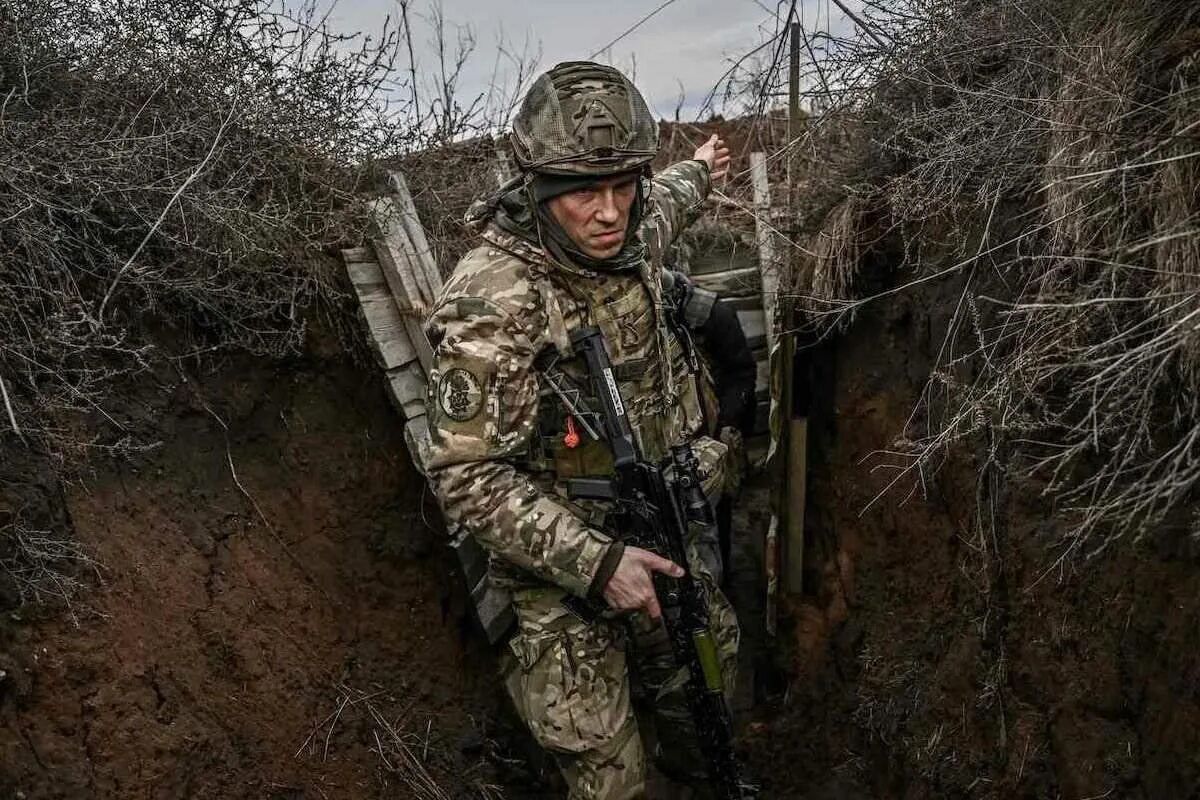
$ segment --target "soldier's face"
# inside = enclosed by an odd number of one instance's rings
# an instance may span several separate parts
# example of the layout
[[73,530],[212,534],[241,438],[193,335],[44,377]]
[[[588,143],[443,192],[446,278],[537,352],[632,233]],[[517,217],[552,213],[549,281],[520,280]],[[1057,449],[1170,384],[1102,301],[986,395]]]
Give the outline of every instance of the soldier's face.
[[548,210],[584,255],[599,260],[612,257],[619,253],[624,243],[632,206],[636,193],[637,175],[631,174],[599,179],[593,184],[585,188],[554,197],[547,202]]

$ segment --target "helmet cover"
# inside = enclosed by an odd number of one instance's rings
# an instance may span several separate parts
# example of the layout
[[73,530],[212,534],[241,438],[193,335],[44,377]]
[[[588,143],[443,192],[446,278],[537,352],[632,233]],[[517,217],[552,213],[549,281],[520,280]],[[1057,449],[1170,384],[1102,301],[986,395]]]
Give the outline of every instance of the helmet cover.
[[515,159],[523,170],[548,174],[604,176],[641,169],[650,163],[658,149],[658,126],[642,95],[625,76],[613,67],[589,62],[563,62],[540,76],[532,85],[514,119],[511,137]]

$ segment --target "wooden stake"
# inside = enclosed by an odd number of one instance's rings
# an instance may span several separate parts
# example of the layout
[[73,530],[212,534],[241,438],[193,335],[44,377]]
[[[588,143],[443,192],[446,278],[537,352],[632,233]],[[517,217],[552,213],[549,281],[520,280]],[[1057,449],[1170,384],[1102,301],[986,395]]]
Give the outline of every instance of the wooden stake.
[[[803,590],[807,472],[808,419],[796,414],[794,391],[794,378],[796,343],[794,305],[791,300],[784,304],[782,335],[784,339],[783,383],[785,404],[789,421],[787,440],[788,451],[785,486],[787,491],[785,566],[786,591],[800,594]],[[792,22],[790,26],[789,115],[788,142],[794,141],[799,135],[802,122],[799,104],[799,71],[801,32],[799,22]],[[798,176],[793,166],[795,157],[789,157],[789,191],[788,195],[789,217],[788,232],[794,238],[798,219]],[[793,265],[796,251],[793,247],[789,252]]]

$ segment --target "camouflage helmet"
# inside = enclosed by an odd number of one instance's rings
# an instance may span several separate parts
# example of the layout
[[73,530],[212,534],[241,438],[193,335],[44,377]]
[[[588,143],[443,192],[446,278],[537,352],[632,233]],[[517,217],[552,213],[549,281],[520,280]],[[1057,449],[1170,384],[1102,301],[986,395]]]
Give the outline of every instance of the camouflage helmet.
[[516,161],[524,171],[565,175],[608,175],[639,169],[649,164],[658,149],[658,126],[641,94],[626,77],[613,67],[590,62],[562,62],[538,78],[528,92],[514,120],[511,141]]

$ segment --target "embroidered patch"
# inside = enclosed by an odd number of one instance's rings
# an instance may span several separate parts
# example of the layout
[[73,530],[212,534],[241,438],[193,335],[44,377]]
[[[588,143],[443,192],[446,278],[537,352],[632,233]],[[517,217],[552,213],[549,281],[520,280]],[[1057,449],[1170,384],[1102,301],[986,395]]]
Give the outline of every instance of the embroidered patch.
[[439,404],[444,413],[453,420],[464,423],[474,418],[482,407],[483,393],[478,379],[470,372],[461,368],[452,368],[442,376],[439,387]]

